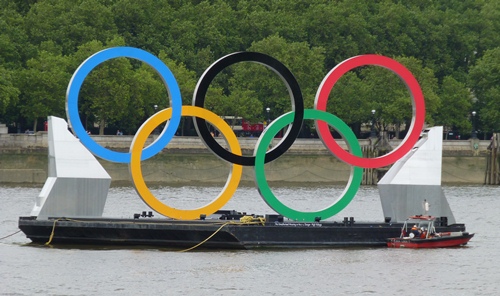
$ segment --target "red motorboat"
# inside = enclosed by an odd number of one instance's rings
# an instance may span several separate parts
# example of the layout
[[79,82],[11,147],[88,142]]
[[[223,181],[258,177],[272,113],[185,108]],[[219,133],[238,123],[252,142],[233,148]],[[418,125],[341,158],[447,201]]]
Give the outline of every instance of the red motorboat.
[[407,219],[403,225],[400,237],[394,238],[389,238],[386,245],[391,248],[436,248],[461,246],[467,244],[474,235],[473,233],[459,231],[455,232],[436,232],[434,222],[436,221],[436,217],[424,215],[420,215],[416,216],[412,216]]

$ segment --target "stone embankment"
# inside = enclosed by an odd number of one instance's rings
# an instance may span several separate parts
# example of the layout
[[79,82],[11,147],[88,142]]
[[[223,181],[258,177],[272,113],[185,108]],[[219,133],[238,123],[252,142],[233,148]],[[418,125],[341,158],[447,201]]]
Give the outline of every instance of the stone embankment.
[[[149,160],[143,162],[143,173],[148,182],[189,184],[195,182],[200,183],[224,183],[229,173],[228,165],[209,152],[198,137],[176,137],[161,153]],[[337,183],[341,184],[347,182],[351,166],[346,165],[330,155],[319,139],[298,139],[286,154],[270,164],[266,164],[266,178],[271,182],[297,182],[325,184]],[[0,134],[0,183],[26,183],[43,184],[47,176],[47,166],[48,135],[42,131],[35,134]],[[443,159],[442,180],[443,184],[483,184],[484,180],[489,141],[452,140],[443,142]],[[96,136],[92,138],[102,146],[118,151],[128,151],[133,136]],[[100,161],[111,176],[115,184],[131,184],[127,165]],[[258,138],[239,138],[244,155],[251,155]],[[253,168],[244,167],[243,181],[253,181]],[[360,146],[367,146],[371,144],[369,139],[359,139]],[[399,145],[400,140],[392,140],[388,143],[394,148]],[[280,139],[274,139],[273,147],[279,143]],[[223,138],[218,138],[219,143],[225,146]],[[347,148],[343,141],[339,141],[340,145]],[[155,135],[149,142],[154,141]]]

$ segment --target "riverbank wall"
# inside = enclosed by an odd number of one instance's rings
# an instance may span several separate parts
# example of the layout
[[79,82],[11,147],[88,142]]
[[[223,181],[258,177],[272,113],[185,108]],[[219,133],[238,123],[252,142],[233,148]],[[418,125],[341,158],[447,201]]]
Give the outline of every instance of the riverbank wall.
[[[142,162],[143,175],[148,184],[224,184],[230,173],[230,165],[214,155],[206,148],[198,137],[175,137],[170,144],[154,157]],[[348,180],[351,168],[331,155],[319,139],[297,139],[293,146],[281,157],[265,166],[266,179],[271,183],[307,183],[330,184],[345,184]],[[36,134],[0,134],[0,184],[43,184],[47,177],[48,159],[47,155],[48,138],[46,133],[40,132]],[[484,184],[485,172],[489,141],[476,140],[461,140],[443,141],[442,184]],[[112,163],[98,158],[101,163],[111,176],[113,185],[132,185],[127,164]],[[117,151],[128,151],[133,136],[91,136],[101,146]],[[256,144],[257,138],[239,138],[244,155],[251,155]],[[242,181],[251,183],[254,179],[253,167],[244,167]],[[370,139],[359,139],[360,146],[371,146]],[[391,140],[389,144],[395,149],[401,141]],[[271,147],[278,145],[280,139],[274,139]],[[151,136],[147,145],[155,140],[157,136]],[[344,141],[340,140],[338,144],[347,149]],[[224,146],[223,138],[218,138],[219,143]],[[379,171],[384,173],[384,168]]]

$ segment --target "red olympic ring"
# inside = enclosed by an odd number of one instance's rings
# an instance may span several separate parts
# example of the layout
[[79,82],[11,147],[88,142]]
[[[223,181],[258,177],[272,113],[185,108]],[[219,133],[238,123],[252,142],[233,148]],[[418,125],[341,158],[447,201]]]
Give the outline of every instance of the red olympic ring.
[[412,100],[412,121],[408,134],[397,148],[390,152],[382,156],[374,158],[365,158],[355,156],[341,148],[333,137],[329,129],[328,124],[322,121],[316,121],[316,126],[318,134],[326,147],[341,160],[348,164],[364,168],[374,168],[383,167],[394,163],[410,151],[418,140],[424,125],[425,119],[425,103],[422,91],[417,81],[408,69],[393,59],[378,55],[363,55],[353,57],[342,62],[335,67],[326,75],[319,88],[315,100],[314,108],[326,112],[327,101],[330,93],[333,87],[340,77],[352,69],[360,66],[371,65],[381,66],[390,70],[400,77],[406,85],[410,93]]

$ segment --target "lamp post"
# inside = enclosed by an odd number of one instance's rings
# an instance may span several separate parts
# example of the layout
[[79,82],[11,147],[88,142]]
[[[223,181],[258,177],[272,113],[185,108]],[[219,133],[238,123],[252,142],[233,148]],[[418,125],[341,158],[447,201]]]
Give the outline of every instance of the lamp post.
[[[156,105],[153,106],[154,108],[155,113],[157,113],[158,105],[154,104]],[[158,134],[158,128],[157,126],[154,130],[154,134]]]
[[267,121],[266,128],[270,123],[270,108],[268,107],[266,108],[267,116]]
[[472,128],[471,137],[472,139],[476,139],[477,138],[477,134],[475,121],[476,111],[472,111]]
[[374,108],[372,111],[371,109],[372,117],[372,123],[371,127],[370,138],[374,138],[376,137],[375,124],[375,115],[376,111]]

